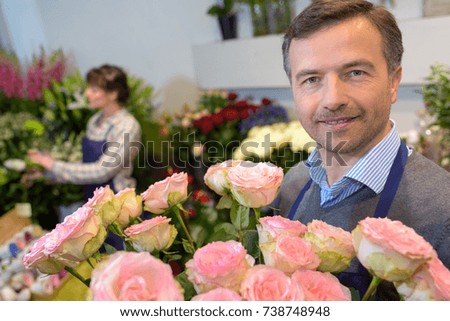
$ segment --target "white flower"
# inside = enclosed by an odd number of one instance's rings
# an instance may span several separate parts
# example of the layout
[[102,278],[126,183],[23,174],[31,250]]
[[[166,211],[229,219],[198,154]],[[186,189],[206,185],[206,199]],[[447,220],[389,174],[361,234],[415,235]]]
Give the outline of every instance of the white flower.
[[8,169],[20,172],[22,172],[25,170],[26,166],[26,162],[20,159],[9,159],[4,162],[4,167]]

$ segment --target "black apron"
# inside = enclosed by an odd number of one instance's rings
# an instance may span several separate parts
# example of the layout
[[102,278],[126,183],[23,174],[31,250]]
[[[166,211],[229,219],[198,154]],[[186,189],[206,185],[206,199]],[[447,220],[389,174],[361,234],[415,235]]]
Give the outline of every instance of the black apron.
[[[82,142],[83,163],[89,163],[96,162],[102,155],[106,149],[107,145],[107,140],[97,141],[91,140],[87,137],[83,137]],[[95,190],[99,187],[103,187],[109,185],[113,192],[117,192],[114,188],[113,180],[111,178],[109,181],[104,183],[98,184],[89,184],[83,186],[85,199],[86,201],[93,196]],[[121,238],[115,234],[109,232],[105,240],[105,242],[114,247],[118,250],[123,250],[124,248],[123,242]],[[105,252],[103,245],[99,252]]]
[[[82,142],[82,153],[83,155],[82,159],[83,163],[90,163],[98,161],[106,149],[107,145],[107,140],[97,141],[91,140],[87,137],[83,137]],[[93,196],[95,189],[109,185],[111,189],[115,192],[113,182],[111,178],[109,181],[101,184],[89,184],[83,186],[85,199],[86,201]]]
[[[404,142],[402,140],[383,190],[381,194],[373,217],[378,218],[386,218],[399,186],[406,164],[408,156],[408,150]],[[367,290],[372,278],[368,271],[359,263],[357,272],[340,272],[337,276],[341,283],[348,287],[352,287],[359,291],[361,297]],[[292,220],[294,217],[296,211],[306,192],[310,187],[313,182],[311,178],[305,185],[299,194],[289,212],[288,218]]]

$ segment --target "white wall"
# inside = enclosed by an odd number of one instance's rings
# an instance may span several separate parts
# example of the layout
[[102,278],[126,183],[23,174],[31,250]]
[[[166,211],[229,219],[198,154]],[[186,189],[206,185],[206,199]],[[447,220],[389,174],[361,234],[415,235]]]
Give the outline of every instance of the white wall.
[[[195,103],[198,96],[198,90],[196,86],[192,49],[194,45],[210,43],[220,41],[220,34],[216,19],[205,14],[209,6],[215,3],[215,0],[28,0],[0,0],[0,14],[3,19],[0,26],[6,25],[8,30],[1,30],[2,35],[1,39],[9,39],[11,46],[23,61],[29,58],[42,46],[47,50],[62,48],[71,58],[74,65],[84,74],[89,68],[106,62],[120,65],[130,72],[144,79],[156,89],[155,101],[161,102],[160,110],[171,111],[178,109],[185,103]],[[397,120],[402,131],[412,128],[416,120],[414,112],[422,108],[421,96],[415,92],[419,87],[402,87],[399,101],[393,108],[393,115]],[[391,10],[401,19],[414,18],[421,14],[422,0],[396,0],[397,6]],[[289,90],[261,89],[240,91],[241,96],[252,96],[257,99],[266,96],[277,99],[287,106],[292,106],[292,101]],[[251,37],[251,27],[249,10],[244,6],[239,6],[238,34],[240,38]],[[308,4],[310,0],[295,0],[296,13]]]

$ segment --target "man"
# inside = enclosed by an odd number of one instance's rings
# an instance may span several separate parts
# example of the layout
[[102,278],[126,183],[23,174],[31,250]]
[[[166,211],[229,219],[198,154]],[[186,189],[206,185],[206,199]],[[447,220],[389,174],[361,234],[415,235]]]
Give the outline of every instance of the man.
[[[284,67],[291,83],[297,116],[307,132],[317,143],[317,147],[307,160],[291,169],[286,176],[275,204],[281,215],[307,223],[316,218],[351,232],[360,220],[368,216],[383,217],[401,221],[430,242],[445,265],[450,267],[450,174],[403,144],[399,136],[394,122],[389,118],[391,105],[395,102],[402,73],[401,60],[403,50],[401,33],[392,15],[382,7],[376,7],[369,2],[357,0],[316,0],[294,19],[284,38],[283,49]],[[366,286],[360,284],[368,281],[367,272],[359,272],[360,265],[354,260],[350,268],[341,275],[342,283],[362,289]],[[395,290],[389,294],[381,292],[381,298],[395,298]]]

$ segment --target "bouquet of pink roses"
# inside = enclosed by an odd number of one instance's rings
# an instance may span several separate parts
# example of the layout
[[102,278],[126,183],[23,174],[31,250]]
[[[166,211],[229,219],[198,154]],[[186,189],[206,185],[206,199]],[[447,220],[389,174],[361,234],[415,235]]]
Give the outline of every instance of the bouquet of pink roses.
[[[139,196],[131,188],[115,194],[107,187],[98,189],[91,199],[52,231],[41,238],[24,258],[24,264],[50,274],[66,269],[91,288],[93,300],[352,300],[351,291],[339,282],[335,274],[347,269],[355,255],[373,276],[373,281],[363,299],[370,299],[382,279],[392,282],[405,300],[450,300],[450,272],[439,260],[431,245],[409,228],[395,220],[366,218],[351,233],[320,221],[313,221],[307,225],[278,216],[261,217],[261,208],[269,205],[275,199],[283,178],[283,170],[269,163],[257,163],[237,161],[227,161],[209,168],[204,178],[206,185],[221,196],[218,207],[229,210],[229,221],[216,225],[214,232],[219,240],[205,244],[197,244],[191,235],[183,203],[188,197],[188,179],[186,173],[178,173],[152,185]],[[127,251],[116,251],[107,247],[108,255],[99,253],[108,231],[117,234],[123,239]],[[74,269],[80,262],[86,260],[93,265],[91,280],[84,280]],[[142,209],[152,213],[152,219],[141,220]],[[183,272],[174,276],[174,262],[182,267]],[[401,232],[402,238],[392,236]]]

